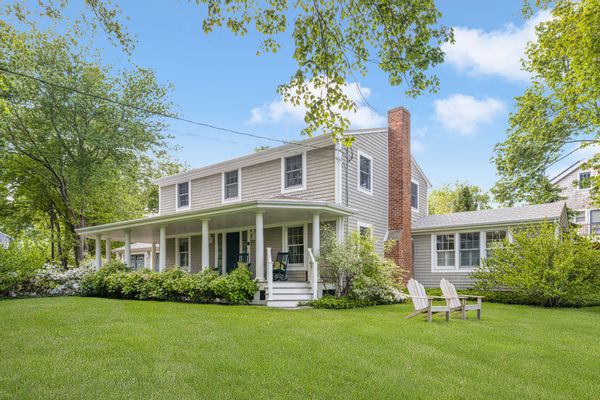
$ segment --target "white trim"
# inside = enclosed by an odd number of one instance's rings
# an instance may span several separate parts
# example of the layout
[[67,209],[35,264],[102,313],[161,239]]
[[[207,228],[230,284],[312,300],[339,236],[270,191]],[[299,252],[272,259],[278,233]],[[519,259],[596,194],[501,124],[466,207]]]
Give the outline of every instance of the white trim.
[[334,156],[335,174],[334,185],[335,195],[334,193],[335,198],[334,200],[336,204],[342,204],[342,197],[343,199],[342,192],[342,161],[340,157],[341,149],[341,144],[337,141],[334,147]]
[[[374,179],[374,162],[373,157],[359,150],[358,149],[357,156],[357,187],[358,191],[366,194],[373,195]],[[360,176],[361,172],[360,167],[360,160],[362,156],[370,161],[370,190],[362,187],[360,183]]]
[[[179,267],[179,268],[188,272],[191,272],[192,258],[191,260],[192,250],[192,243],[191,236],[180,236],[175,238],[175,261],[176,261],[175,265]],[[179,240],[182,238],[187,238],[188,242],[188,266],[182,266],[180,257],[181,255],[179,249]]]
[[[306,190],[307,184],[306,180],[307,178],[307,151],[298,153],[281,156],[281,194]],[[288,158],[297,156],[302,155],[302,185],[299,185],[287,188],[285,186],[285,172],[285,160]]]
[[158,198],[159,202],[158,209],[158,215],[160,215],[162,214],[161,210],[162,210],[161,204],[162,206],[162,188],[160,185],[158,188]]
[[584,219],[584,221],[577,222],[576,220],[576,216],[574,216],[571,222],[577,224],[587,224],[589,219],[589,218],[588,214],[590,209],[576,209],[572,210],[576,213],[580,213],[579,212],[583,213]]
[[[411,209],[417,212],[421,211],[420,210],[420,198],[419,200],[420,192],[420,185],[418,181],[411,179]],[[417,207],[413,207],[412,204],[412,185],[413,183],[417,185]]]
[[[189,211],[191,208],[192,198],[191,194],[192,190],[192,185],[191,180],[187,180],[189,181],[182,181],[175,184],[175,208],[176,212],[185,211]],[[179,185],[187,182],[188,184],[188,205],[184,207],[179,207]]]
[[[221,198],[223,203],[232,203],[241,201],[242,195],[242,168],[234,169],[227,171],[223,171],[221,174],[221,180],[222,186],[221,184],[222,194]],[[237,184],[238,188],[238,193],[237,197],[229,198],[225,199],[225,174],[229,173],[229,172],[237,171],[238,175],[238,180]]]

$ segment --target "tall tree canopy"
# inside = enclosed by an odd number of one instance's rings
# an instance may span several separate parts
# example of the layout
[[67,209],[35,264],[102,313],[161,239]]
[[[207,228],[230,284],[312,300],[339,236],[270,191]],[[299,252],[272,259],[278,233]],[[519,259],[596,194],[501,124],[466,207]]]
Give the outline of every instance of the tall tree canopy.
[[[492,190],[497,201],[509,206],[518,203],[545,203],[560,199],[559,189],[551,184],[546,174],[548,168],[580,146],[596,145],[600,143],[600,61],[600,0],[560,0],[552,2],[538,0],[535,4],[545,9],[552,3],[552,18],[536,27],[537,41],[529,43],[523,63],[524,69],[531,73],[531,85],[516,101],[516,112],[510,115],[508,134],[506,140],[496,146],[496,155],[494,159],[500,179]],[[596,203],[600,205],[600,176],[592,179],[592,194]],[[596,154],[589,162],[589,167],[598,170],[600,166],[600,154]],[[535,8],[527,4],[526,11],[529,16]]]
[[429,214],[442,214],[466,211],[474,211],[490,208],[490,196],[482,190],[479,186],[470,184],[467,182],[456,182],[454,185],[444,184],[440,188],[432,190],[429,196]]
[[[3,114],[0,120],[0,186],[4,186],[0,208],[8,223],[23,228],[43,219],[63,254],[72,249],[75,261],[82,258],[85,243],[78,240],[74,229],[88,225],[141,216],[157,209],[156,190],[149,180],[165,172],[173,172],[179,168],[166,154],[167,145],[162,122],[141,109],[150,109],[165,113],[170,111],[170,104],[166,99],[169,89],[158,84],[152,71],[139,68],[129,71],[113,71],[94,61],[89,52],[77,46],[78,35],[73,33],[58,35],[33,29],[21,33],[4,23],[0,23],[0,72],[3,79],[0,93],[3,103]],[[5,72],[14,71],[32,76],[37,80]],[[78,92],[64,88],[77,88]],[[132,105],[127,108],[120,103]]]
[[[452,30],[437,23],[441,15],[432,0],[300,0],[293,2],[278,0],[263,2],[255,0],[194,0],[206,13],[203,19],[203,29],[207,33],[224,26],[236,35],[243,36],[253,29],[263,36],[256,53],[275,53],[281,48],[280,36],[291,31],[294,48],[293,56],[298,67],[288,82],[278,86],[278,91],[286,101],[306,107],[304,134],[310,134],[322,130],[338,137],[350,124],[342,112],[356,110],[356,104],[344,91],[347,84],[357,80],[357,75],[366,75],[370,66],[374,65],[386,74],[391,85],[405,85],[407,96],[417,96],[423,92],[436,91],[439,83],[437,77],[428,73],[428,69],[444,61],[440,45],[452,39]],[[118,19],[118,9],[108,0],[80,0],[92,13],[104,29],[128,51],[132,48],[132,41]],[[68,0],[38,0],[43,14],[52,18],[60,18],[68,4]],[[23,0],[16,0],[7,10],[18,16],[23,21],[28,21],[32,6]]]

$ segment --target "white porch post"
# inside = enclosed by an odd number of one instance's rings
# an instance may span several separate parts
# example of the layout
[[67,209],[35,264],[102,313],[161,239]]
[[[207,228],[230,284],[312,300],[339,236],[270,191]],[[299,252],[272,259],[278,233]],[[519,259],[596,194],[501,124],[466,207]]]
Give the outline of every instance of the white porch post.
[[96,269],[100,269],[102,265],[101,243],[101,235],[97,234],[95,238],[95,254],[96,258],[95,265]]
[[156,243],[153,241],[152,243],[150,256],[151,258],[150,267],[152,271],[156,271]]
[[336,237],[337,241],[339,244],[343,243],[344,237],[344,217],[340,217],[336,219]]
[[129,267],[131,267],[131,235],[129,230],[126,230],[125,233],[124,243],[125,242],[124,248],[124,252],[125,264]]
[[256,255],[256,277],[257,281],[264,281],[264,251],[265,253],[264,244],[263,221],[264,211],[258,211],[256,214],[255,226],[256,234],[255,232]]
[[318,257],[320,253],[320,215],[318,214],[313,214],[312,225],[312,247],[313,253],[315,257]]
[[202,234],[201,238],[202,242],[202,270],[208,269],[210,263],[209,258],[209,220],[202,220]]
[[166,268],[166,226],[160,226],[159,241],[159,271],[164,271]]
[[110,262],[112,258],[111,239],[107,237],[105,240],[105,259],[108,264]]

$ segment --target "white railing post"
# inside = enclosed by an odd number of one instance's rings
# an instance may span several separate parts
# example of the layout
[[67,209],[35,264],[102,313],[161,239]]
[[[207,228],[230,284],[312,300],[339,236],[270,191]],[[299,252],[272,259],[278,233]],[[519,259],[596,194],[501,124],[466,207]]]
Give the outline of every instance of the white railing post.
[[318,269],[318,264],[315,259],[313,252],[309,247],[308,252],[310,260],[309,265],[309,274],[308,278],[311,284],[312,294],[314,300],[318,299],[318,283],[319,285],[318,278],[319,274]]
[[268,247],[266,248],[267,256],[267,275],[268,295],[268,299],[270,299],[273,293],[273,265],[271,249],[272,248]]

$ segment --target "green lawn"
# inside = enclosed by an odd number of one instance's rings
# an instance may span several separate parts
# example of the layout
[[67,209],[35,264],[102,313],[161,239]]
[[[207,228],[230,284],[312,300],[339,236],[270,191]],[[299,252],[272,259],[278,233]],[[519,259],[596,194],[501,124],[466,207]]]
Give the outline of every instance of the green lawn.
[[211,399],[406,398],[460,398],[485,399],[496,398],[597,399],[600,392],[600,308],[574,309],[550,309],[484,303],[483,321],[454,319],[448,325],[440,316],[430,325],[420,318],[403,319],[410,309],[410,305],[386,306],[354,310],[279,310],[262,307],[202,305],[81,298],[43,298],[0,301],[0,399],[108,399],[207,398]]

